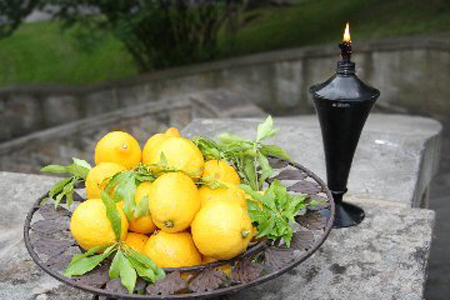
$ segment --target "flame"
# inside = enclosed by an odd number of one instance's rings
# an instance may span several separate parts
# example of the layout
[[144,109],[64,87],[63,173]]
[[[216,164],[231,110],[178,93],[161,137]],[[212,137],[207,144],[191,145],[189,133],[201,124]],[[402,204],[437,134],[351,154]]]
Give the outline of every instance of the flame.
[[345,30],[343,36],[343,41],[350,42],[351,42],[351,38],[349,26],[349,22],[347,22],[346,25]]

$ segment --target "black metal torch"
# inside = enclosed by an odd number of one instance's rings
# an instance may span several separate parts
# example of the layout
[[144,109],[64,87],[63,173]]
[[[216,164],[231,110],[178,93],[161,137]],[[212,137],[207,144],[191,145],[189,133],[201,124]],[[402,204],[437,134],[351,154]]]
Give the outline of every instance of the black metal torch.
[[351,61],[352,49],[348,22],[344,34],[343,42],[339,44],[342,60],[338,62],[336,73],[329,79],[323,83],[311,86],[309,90],[313,97],[321,128],[326,162],[327,176],[327,184],[333,195],[336,206],[336,212],[334,224],[334,228],[350,227],[358,224],[363,220],[365,215],[362,209],[354,205],[342,201],[343,196],[347,191],[347,182],[354,154],[363,128],[367,118],[376,100],[380,94],[378,90],[363,83],[355,74],[355,63]]

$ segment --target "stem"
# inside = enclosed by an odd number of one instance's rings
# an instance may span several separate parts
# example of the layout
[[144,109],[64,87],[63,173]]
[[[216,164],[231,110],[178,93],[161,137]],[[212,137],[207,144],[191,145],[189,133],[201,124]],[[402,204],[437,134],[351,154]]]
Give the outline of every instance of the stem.
[[255,153],[254,161],[255,181],[255,186],[258,192],[260,190],[258,177],[257,168],[257,163],[258,153],[257,142],[254,142],[253,145],[253,149]]

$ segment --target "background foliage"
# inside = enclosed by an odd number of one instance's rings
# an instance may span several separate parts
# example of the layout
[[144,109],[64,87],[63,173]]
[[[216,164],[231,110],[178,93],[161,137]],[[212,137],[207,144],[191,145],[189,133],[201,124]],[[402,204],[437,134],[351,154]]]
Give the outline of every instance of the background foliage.
[[[32,0],[0,0],[0,35],[5,38],[0,39],[0,86],[31,83],[42,84],[86,84],[128,77],[141,72],[221,58],[230,57],[277,49],[327,43],[337,43],[342,34],[343,25],[346,20],[350,20],[355,43],[362,40],[419,34],[450,35],[450,1],[446,0],[317,0],[285,1],[292,4],[274,5],[283,1],[255,0],[229,3],[225,1],[200,1],[206,5],[201,8],[203,17],[212,16],[216,25],[219,15],[227,13],[226,20],[221,21],[220,26],[211,26],[191,36],[205,22],[195,17],[200,14],[199,2],[167,0],[174,5],[186,5],[180,10],[154,6],[168,1],[141,1],[147,8],[138,13],[133,9],[125,10],[132,3],[141,3],[136,0],[98,0],[40,0],[39,4],[59,4],[67,8],[56,13],[54,7],[47,7],[57,20],[23,23],[11,36],[11,30],[17,27],[36,2]],[[151,28],[141,32],[142,24],[151,24]],[[128,44],[133,44],[138,54],[133,55]],[[95,2],[98,7],[87,9],[86,4]],[[150,17],[158,12],[167,14],[162,17]],[[100,5],[108,14],[100,13]],[[15,7],[21,9],[5,9],[6,6]],[[136,35],[130,34],[134,30],[140,31]]]

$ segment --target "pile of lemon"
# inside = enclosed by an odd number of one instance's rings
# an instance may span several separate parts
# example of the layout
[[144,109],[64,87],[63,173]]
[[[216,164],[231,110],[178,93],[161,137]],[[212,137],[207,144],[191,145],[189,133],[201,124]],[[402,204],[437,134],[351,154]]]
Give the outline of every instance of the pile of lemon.
[[[240,254],[246,250],[252,238],[254,229],[248,215],[245,193],[239,188],[240,178],[236,170],[225,161],[212,160],[206,161],[198,147],[191,141],[182,137],[177,129],[171,128],[165,132],[154,135],[148,139],[142,151],[137,140],[128,133],[116,131],[107,134],[97,144],[95,150],[95,160],[96,166],[92,168],[86,179],[87,200],[80,204],[75,210],[71,219],[70,229],[73,236],[80,246],[87,250],[100,245],[106,245],[114,243],[116,239],[112,226],[107,216],[106,209],[100,197],[100,191],[104,189],[111,177],[124,170],[131,170],[141,163],[150,166],[159,166],[163,157],[165,166],[176,171],[170,172],[162,172],[154,182],[141,182],[136,190],[135,203],[138,204],[144,197],[148,197],[150,214],[128,220],[123,211],[121,202],[116,204],[121,216],[121,240],[133,249],[146,255],[162,268],[183,267],[230,259]],[[205,185],[197,187],[196,183],[201,178],[205,181],[213,179],[221,183],[220,188],[213,189]]]

